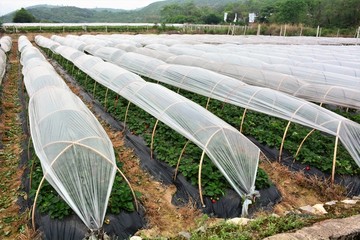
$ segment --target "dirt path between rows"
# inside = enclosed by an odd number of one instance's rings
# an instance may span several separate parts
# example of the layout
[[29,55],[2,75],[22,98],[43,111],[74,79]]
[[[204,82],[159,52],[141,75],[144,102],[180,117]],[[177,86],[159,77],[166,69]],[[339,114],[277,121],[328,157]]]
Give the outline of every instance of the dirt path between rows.
[[154,238],[159,236],[166,237],[176,236],[180,231],[189,231],[197,226],[195,220],[200,217],[200,211],[195,209],[193,206],[179,207],[174,206],[171,202],[172,196],[176,191],[176,187],[173,185],[166,186],[155,180],[147,173],[141,169],[139,161],[131,149],[125,147],[123,137],[121,133],[112,131],[108,127],[106,130],[112,141],[115,149],[119,149],[120,151],[119,158],[124,165],[123,166],[124,172],[131,183],[134,189],[142,194],[140,201],[144,205],[148,222],[148,229],[142,230],[138,233],[143,236],[154,237]]
[[23,153],[22,143],[26,137],[23,131],[20,114],[22,110],[20,99],[18,94],[20,77],[19,74],[19,60],[17,54],[17,41],[13,39],[13,43],[11,51],[9,55],[7,71],[2,83],[2,88],[0,110],[1,108],[0,123],[0,134],[2,146],[0,150],[0,227],[0,233],[1,239],[32,239],[32,234],[27,225],[28,217],[27,218],[28,211],[20,213],[20,208],[17,202],[19,197],[26,197],[26,193],[21,190],[21,178],[23,174],[24,168],[19,166],[21,156]]

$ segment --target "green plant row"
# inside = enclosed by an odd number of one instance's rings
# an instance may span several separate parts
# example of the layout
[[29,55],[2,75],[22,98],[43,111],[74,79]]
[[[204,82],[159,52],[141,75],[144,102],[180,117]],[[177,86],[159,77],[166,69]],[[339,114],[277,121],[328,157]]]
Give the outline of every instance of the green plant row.
[[[282,140],[288,121],[253,111],[247,110],[242,129],[243,134],[254,137],[256,140],[270,148],[280,149]],[[315,130],[305,142],[296,158],[296,160],[311,167],[315,167],[326,173],[331,173],[333,161],[333,155],[335,144],[335,137],[331,135],[323,133]],[[209,103],[208,110],[221,118],[234,127],[239,129],[243,115],[244,109],[233,105],[227,104],[217,100],[211,99]],[[284,150],[294,156],[295,156],[300,144],[305,137],[312,129],[296,123],[291,123],[286,136],[284,144]],[[356,175],[360,174],[360,169],[348,152],[340,142],[338,149],[336,167],[336,173],[343,175]],[[179,93],[189,99],[205,107],[209,98],[183,90],[180,90]],[[360,123],[360,114],[353,110],[346,111],[341,108],[337,108],[335,112],[356,122]],[[176,91],[178,90],[166,84],[161,84]]]
[[[59,195],[53,187],[46,181],[44,181],[39,193],[37,201],[36,208],[43,214],[49,214],[51,218],[56,219],[62,219],[65,217],[73,214],[72,210],[68,205]],[[108,206],[107,213],[114,214],[118,214],[123,211],[131,212],[135,210],[133,202],[134,200],[130,188],[120,175],[116,174],[111,194],[109,200]],[[29,197],[34,200],[36,192],[43,176],[43,172],[41,166],[40,161],[35,154],[33,154],[28,166],[31,170],[29,176],[31,184],[29,193]],[[121,170],[122,164],[117,161],[117,165]],[[139,196],[138,191],[135,195]],[[33,149],[30,150],[33,152]]]
[[[281,144],[284,131],[288,122],[280,119],[263,114],[251,111],[247,111],[244,121],[243,130],[243,134],[255,137],[259,142],[271,148],[279,149]],[[297,158],[298,161],[308,165],[308,169],[314,166],[324,172],[331,173],[335,137],[316,131],[305,141],[305,142]],[[107,111],[117,118],[120,121],[124,121],[125,113],[128,102],[124,99],[109,90],[106,102],[105,100],[106,88],[95,84],[95,82],[80,71],[73,71],[73,65],[64,60],[58,59],[70,73],[72,73],[88,92],[95,93],[95,98],[100,102],[107,107]],[[187,140],[161,123],[157,127],[155,135],[154,151],[159,159],[168,163],[172,166],[176,166],[181,151]],[[151,135],[155,121],[150,115],[133,105],[130,106],[128,116],[127,125],[132,132],[143,137],[150,147]],[[211,163],[210,159],[206,159],[203,172],[203,184],[204,194],[211,197],[221,196],[228,186],[221,175]],[[239,129],[244,109],[212,99],[207,109],[233,126]],[[192,184],[196,185],[197,181],[197,176],[198,164],[201,154],[201,149],[189,143],[182,159],[179,170]],[[301,142],[308,133],[313,130],[298,124],[292,123],[288,131],[284,145],[284,149],[294,156]],[[339,143],[336,170],[337,174],[359,174],[359,168],[343,146]],[[206,106],[207,98],[180,89],[179,93],[189,99],[203,106]],[[256,184],[257,189],[265,188],[269,186],[269,181],[266,174],[260,169],[258,173]],[[179,89],[164,85],[175,91]],[[360,115],[353,113],[352,117],[355,118]],[[346,115],[346,112],[338,109],[339,112]]]

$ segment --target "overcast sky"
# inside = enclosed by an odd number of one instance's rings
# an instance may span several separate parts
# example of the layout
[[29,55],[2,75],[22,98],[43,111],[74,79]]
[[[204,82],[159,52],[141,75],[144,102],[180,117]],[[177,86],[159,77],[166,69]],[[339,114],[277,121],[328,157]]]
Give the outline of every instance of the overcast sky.
[[129,10],[130,9],[134,9],[143,7],[148,5],[153,2],[162,1],[160,0],[0,0],[0,16],[4,15],[10,12],[17,10],[21,8],[41,4],[55,5],[66,6],[74,6],[84,8],[106,8],[125,9]]

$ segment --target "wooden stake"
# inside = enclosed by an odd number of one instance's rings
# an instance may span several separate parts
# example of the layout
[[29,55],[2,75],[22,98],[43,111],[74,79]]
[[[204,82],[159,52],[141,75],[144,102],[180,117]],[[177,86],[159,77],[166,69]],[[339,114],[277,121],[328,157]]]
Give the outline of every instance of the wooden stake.
[[341,121],[339,121],[339,124],[337,130],[337,135],[335,140],[334,153],[333,160],[332,171],[331,180],[331,184],[334,184],[335,172],[336,164],[337,150],[338,146],[339,134],[341,123]]
[[96,87],[97,83],[98,82],[94,81],[93,95],[94,99],[95,97]]
[[245,109],[242,116],[240,127],[239,131],[240,131],[241,134],[242,130],[242,129],[244,121],[246,115],[247,109]]
[[180,163],[182,157],[185,152],[185,150],[187,146],[190,141],[189,139],[185,144],[178,159],[177,165],[175,170],[173,179],[175,180],[177,177],[178,170]]
[[205,109],[207,110],[208,108],[209,103],[211,98],[209,97],[208,97]]
[[288,130],[291,123],[291,121],[289,121],[287,125],[283,134],[283,136],[280,148],[279,153],[278,161],[280,162],[281,160],[282,154],[284,143],[286,136]]
[[107,99],[108,92],[109,88],[107,88],[106,91],[105,95],[104,104],[105,111],[106,111]]
[[200,163],[199,163],[198,180],[198,187],[199,191],[200,199],[202,206],[202,207],[206,207],[205,206],[203,199],[202,193],[201,178],[202,166],[205,154],[205,150],[203,150],[201,157]]
[[124,123],[124,132],[126,128],[126,124],[128,112],[131,102],[129,101],[126,109]]
[[306,140],[316,129],[312,129],[305,137],[300,144],[295,155],[294,160],[296,159],[299,153],[302,146]]
[[153,151],[154,137],[157,125],[158,125],[159,119],[157,119],[155,124],[153,128],[151,139],[151,144],[150,148],[151,152],[151,159],[153,159]]

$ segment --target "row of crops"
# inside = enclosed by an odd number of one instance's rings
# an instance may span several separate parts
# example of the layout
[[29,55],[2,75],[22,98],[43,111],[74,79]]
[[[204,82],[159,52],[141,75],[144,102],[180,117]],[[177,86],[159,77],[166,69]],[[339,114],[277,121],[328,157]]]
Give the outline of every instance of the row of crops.
[[[63,46],[59,46],[55,50],[94,80],[142,109],[162,122],[199,147],[203,151],[199,166],[199,191],[202,191],[201,177],[202,163],[206,154],[225,177],[233,188],[237,191],[240,196],[247,197],[247,203],[257,192],[254,188],[257,166],[259,158],[259,149],[236,129],[232,127],[209,112],[185,98],[157,84],[147,82],[140,78],[139,76],[98,58],[85,54],[73,48]],[[41,47],[53,42],[48,39],[38,37],[37,42]],[[158,122],[156,122],[152,131],[155,133]],[[151,142],[155,141],[152,135]],[[195,161],[201,157],[199,155]]]
[[[200,55],[206,59],[210,57],[212,65],[219,65],[223,61],[229,59],[233,62],[229,69],[234,66],[243,67],[245,62],[254,63],[247,58],[240,61],[235,61],[240,59],[239,55],[224,53],[226,54],[215,54],[207,53],[216,50],[209,50],[212,45],[198,44],[193,48],[205,48],[206,52],[195,49],[190,49],[192,45],[181,45],[178,41],[172,40],[167,41],[160,37],[156,40],[162,43],[157,43],[154,39],[151,44],[146,45],[149,41],[149,37],[143,36],[134,36],[134,45],[131,45],[131,41],[114,35],[106,39],[102,36],[93,37],[86,35],[80,37],[68,36],[68,45],[73,46],[81,50],[85,50],[86,42],[90,44],[93,43],[99,45],[92,51],[90,46],[86,50],[92,52],[97,51],[97,55],[109,60],[110,56],[111,60],[122,66],[146,76],[150,74],[153,79],[157,72],[161,72],[160,76],[155,76],[156,80],[160,78],[166,78],[171,81],[176,82],[179,78],[184,79],[184,72],[189,75],[188,79],[197,79],[193,75],[201,76],[208,79],[209,72],[200,72],[199,68],[195,69],[199,72],[193,71],[188,70],[192,68],[182,68],[171,65],[167,65],[153,59],[134,54],[122,54],[120,50],[103,48],[98,50],[99,46],[108,46],[112,45],[128,51],[136,51],[143,54],[155,56],[161,59],[167,58],[170,62],[174,61],[174,57],[168,57],[177,53],[176,58],[182,58],[186,59],[180,63],[187,62],[187,65],[194,64],[201,62],[198,57],[195,61],[188,61],[186,53],[190,55]],[[264,79],[260,85],[267,82],[271,84],[278,79],[288,89],[292,89],[292,92],[302,90],[306,84],[305,94],[304,99],[311,100],[311,98],[306,96],[312,96],[313,100],[322,103],[340,103],[344,106],[357,108],[358,100],[357,102],[358,91],[353,89],[358,83],[356,75],[356,70],[351,71],[350,66],[354,67],[358,63],[350,61],[355,57],[348,57],[343,54],[336,55],[346,60],[333,60],[319,64],[323,67],[328,65],[331,66],[331,61],[339,65],[343,65],[347,67],[336,67],[337,71],[343,71],[339,73],[326,72],[314,69],[309,71],[308,68],[292,67],[289,71],[297,73],[298,77],[293,77],[286,74],[277,74],[277,72],[259,71],[253,68],[244,73],[254,72],[251,76],[242,73],[245,71],[237,71],[237,79],[248,79],[247,82],[254,82],[255,79]],[[302,105],[295,106],[288,114],[292,120],[297,117],[291,114],[295,112],[300,117],[303,125],[307,125],[309,121],[302,116],[308,114],[307,118],[319,125],[318,128],[332,128],[332,134],[341,138],[341,132],[347,132],[343,138],[343,143],[346,141],[352,144],[357,141],[346,140],[348,138],[353,139],[354,135],[353,130],[347,131],[348,130],[340,131],[339,121],[344,122],[342,118],[335,120],[339,116],[328,111],[326,114],[330,114],[332,119],[328,119],[323,122],[316,122],[320,119],[316,113],[324,109],[316,107],[313,111],[303,111],[306,113],[301,115]],[[280,104],[286,111],[291,102],[286,99]],[[258,105],[262,106],[269,102],[266,95],[264,103],[259,102]],[[356,149],[352,154],[353,158],[357,159]],[[275,67],[283,67],[285,64],[274,64]],[[357,147],[347,146],[350,152]],[[233,51],[234,46],[223,45]],[[277,61],[286,61],[277,56]],[[147,46],[143,48],[137,48],[142,44]],[[280,88],[280,84],[274,84],[274,87]],[[56,39],[61,42],[58,36],[53,38]],[[329,133],[329,129],[321,131]],[[268,104],[272,109],[274,104]],[[310,88],[315,92],[309,93]],[[169,46],[162,44],[166,42]],[[150,51],[155,48],[157,51]],[[212,91],[211,95],[216,95]],[[277,109],[272,110],[277,113]],[[192,71],[196,74],[191,75]],[[209,66],[203,64],[200,66]],[[315,126],[309,126],[316,129]],[[328,126],[334,124],[333,127]],[[352,49],[347,50],[352,52]],[[328,53],[323,55],[330,55]],[[155,69],[159,71],[152,71]]]
[[[256,55],[258,59],[262,56],[268,62],[262,63],[268,68],[261,70],[261,61],[257,59],[251,61],[247,56],[244,60],[241,49],[236,50],[240,53],[234,55],[236,46],[225,45],[215,47],[209,44],[180,44],[173,40],[166,41],[162,38],[156,39],[150,44],[147,36],[134,36],[132,45],[130,40],[113,35],[109,37],[99,36],[94,37],[86,35],[81,37],[71,36],[64,38],[53,35],[53,39],[61,43],[98,56],[129,70],[167,84],[239,106],[269,115],[288,120],[288,126],[282,127],[284,134],[280,146],[280,153],[284,145],[290,145],[289,151],[301,155],[300,149],[295,147],[296,143],[289,144],[283,143],[291,121],[333,135],[339,139],[355,161],[359,162],[357,141],[359,128],[358,124],[321,107],[298,98],[291,97],[278,91],[251,86],[246,83],[269,87],[289,93],[291,91],[297,96],[307,100],[315,101],[321,103],[333,104],[358,109],[359,90],[355,90],[359,83],[357,69],[352,67],[358,66],[357,59],[351,55],[347,57],[346,52],[336,55],[337,59],[333,60],[318,60],[318,64],[313,68],[298,66],[301,59],[308,59],[312,57],[305,57],[291,58],[294,66],[290,66],[283,64],[291,61],[284,58],[284,52],[278,56],[268,56],[263,53]],[[353,165],[356,173],[357,166],[350,163],[349,155],[337,164],[348,170],[341,169],[341,173],[354,173],[349,165]],[[295,76],[268,70],[272,67],[266,65],[272,65],[277,69],[289,69]],[[217,65],[224,74],[224,69],[228,69],[228,77],[212,72]],[[333,159],[333,164],[317,164],[326,166],[326,170],[335,167],[336,155]],[[298,144],[307,136],[302,134],[298,138]],[[318,70],[319,67],[333,69],[330,71]],[[324,55],[330,56],[335,53],[328,53],[324,48]],[[305,156],[304,161],[315,162]],[[353,53],[356,47],[350,47],[349,51]],[[227,62],[230,67],[226,68],[222,62]],[[328,146],[321,151],[330,152]],[[191,65],[200,67],[183,66],[179,64]],[[246,122],[244,113],[242,121]],[[331,68],[334,63],[337,67]],[[326,163],[332,157],[328,157]],[[249,65],[256,65],[256,68]],[[161,43],[156,43],[157,39]]]
[[119,32],[117,33],[126,32],[145,32],[149,31],[153,32],[162,31],[172,31],[181,28],[183,24],[168,24],[146,23],[4,23],[2,26],[3,31],[7,33],[12,33],[47,32],[57,33],[68,32]]

